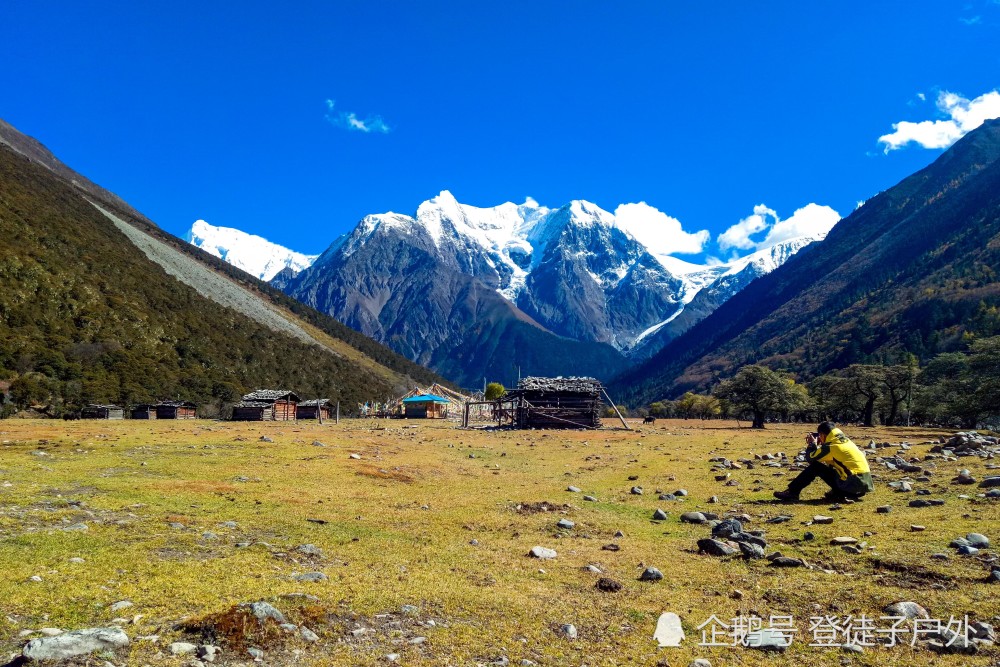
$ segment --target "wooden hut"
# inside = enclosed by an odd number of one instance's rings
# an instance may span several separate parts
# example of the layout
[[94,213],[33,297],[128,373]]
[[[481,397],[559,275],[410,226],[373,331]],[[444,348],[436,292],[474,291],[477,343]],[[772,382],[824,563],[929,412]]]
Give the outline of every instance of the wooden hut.
[[156,418],[161,419],[196,419],[197,406],[195,403],[187,401],[162,401],[155,406]]
[[448,416],[449,399],[433,394],[419,394],[402,400],[403,410],[403,416],[406,418],[429,418],[446,419]]
[[141,404],[133,407],[130,412],[130,419],[156,419],[158,418],[156,406],[151,404]]
[[124,408],[114,405],[109,405],[91,404],[83,408],[80,413],[81,419],[95,419],[118,420],[124,419]]
[[286,390],[269,390],[265,389],[255,391],[243,396],[242,401],[234,406],[231,420],[244,421],[288,421],[296,419],[297,405],[300,400],[296,393]]
[[296,419],[319,419],[321,415],[323,419],[330,419],[333,417],[335,406],[329,399],[322,398],[306,400],[298,403],[296,410]]
[[604,404],[602,398],[603,388],[600,382],[593,378],[572,377],[568,378],[559,377],[553,378],[529,377],[519,381],[518,388],[507,393],[503,400],[513,403],[513,425],[517,428],[597,428],[601,426],[600,416]]

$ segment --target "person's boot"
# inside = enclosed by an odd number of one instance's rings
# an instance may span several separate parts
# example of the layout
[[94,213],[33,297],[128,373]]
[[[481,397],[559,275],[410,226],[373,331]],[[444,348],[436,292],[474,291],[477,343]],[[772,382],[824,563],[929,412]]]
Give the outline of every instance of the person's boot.
[[799,501],[799,495],[789,490],[779,490],[773,492],[773,496],[777,499],[784,501]]

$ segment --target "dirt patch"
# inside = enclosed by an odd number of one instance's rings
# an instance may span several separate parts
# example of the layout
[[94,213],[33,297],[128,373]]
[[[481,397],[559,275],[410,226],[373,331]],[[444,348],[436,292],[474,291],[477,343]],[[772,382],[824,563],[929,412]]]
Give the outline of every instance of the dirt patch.
[[568,508],[568,505],[562,505],[546,501],[539,502],[525,502],[517,503],[514,507],[514,511],[523,515],[530,515],[545,512],[556,512]]
[[415,476],[411,473],[399,467],[389,468],[380,468],[370,465],[361,465],[356,472],[357,475],[377,479],[396,481],[409,484],[415,482]]
[[877,559],[870,562],[874,571],[873,576],[874,581],[879,584],[901,588],[925,588],[952,589],[957,587],[957,577],[933,571],[921,566]]
[[152,488],[167,491],[183,491],[195,493],[212,493],[235,492],[239,489],[232,484],[219,482],[215,482],[200,480],[177,480],[166,482],[159,482],[151,485]]

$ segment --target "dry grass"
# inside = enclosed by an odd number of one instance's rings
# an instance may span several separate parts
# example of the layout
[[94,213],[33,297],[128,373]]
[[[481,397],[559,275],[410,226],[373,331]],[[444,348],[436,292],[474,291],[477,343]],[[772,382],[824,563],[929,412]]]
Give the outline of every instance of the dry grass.
[[[803,638],[812,614],[878,616],[885,603],[911,598],[941,617],[965,615],[987,622],[1000,613],[997,589],[983,583],[986,567],[975,559],[929,560],[955,537],[975,530],[1000,540],[997,506],[975,497],[976,490],[947,483],[959,468],[968,467],[980,478],[988,471],[979,459],[937,464],[930,483],[916,484],[947,500],[943,507],[909,509],[910,494],[894,494],[884,484],[903,475],[879,470],[878,492],[861,503],[830,512],[826,504],[775,505],[769,493],[785,484],[784,470],[760,467],[732,471],[738,487],[715,481],[709,457],[752,458],[754,453],[798,451],[804,428],[782,426],[754,433],[730,423],[662,422],[630,432],[470,432],[444,424],[366,421],[336,425],[187,422],[89,422],[9,421],[0,423],[0,651],[17,652],[22,629],[91,627],[113,621],[108,605],[126,598],[129,636],[160,634],[160,643],[134,642],[128,664],[181,664],[164,652],[169,641],[194,638],[183,629],[227,616],[237,603],[265,599],[321,636],[318,644],[270,636],[266,664],[341,665],[385,664],[385,654],[398,652],[404,665],[473,664],[508,656],[515,666],[524,657],[544,665],[687,664],[695,657],[707,657],[716,665],[990,665],[998,656],[938,656],[925,650],[875,649],[859,656],[806,647],[800,638],[785,657],[776,658],[745,649],[699,648],[696,627],[714,613],[722,619],[748,613],[794,615]],[[710,531],[676,518],[686,510],[748,513],[774,548],[834,571],[770,568],[765,562],[717,559],[697,554],[696,541]],[[650,636],[662,611],[678,612],[689,636],[681,649],[657,649]],[[847,429],[854,439],[920,442],[940,434],[926,431]],[[830,545],[832,536],[865,534],[876,551],[855,556]],[[594,562],[623,588],[605,593],[584,566]],[[557,560],[540,562],[525,556],[535,544],[557,549]],[[657,566],[667,577],[656,584],[636,580],[646,565]],[[658,501],[656,492],[680,489],[690,493],[684,502]],[[222,662],[248,662],[236,638]],[[299,582],[293,576],[316,570],[328,575],[326,582]],[[580,637],[572,642],[555,632],[565,622],[577,626]],[[833,525],[802,526],[818,512],[835,516]],[[306,556],[295,549],[305,543],[322,548],[322,556]],[[649,521],[657,506],[671,515],[665,522]],[[780,513],[794,516],[787,524],[763,524]],[[577,524],[567,532],[554,525],[564,516]],[[81,521],[90,526],[85,533],[61,530]],[[888,516],[874,513],[882,503],[895,506]],[[817,534],[813,542],[800,540],[807,529]],[[417,614],[400,612],[404,604],[419,607]],[[926,532],[910,533],[912,523],[924,524]],[[644,496],[629,494],[632,485],[643,486]],[[319,598],[286,597],[299,592]]]

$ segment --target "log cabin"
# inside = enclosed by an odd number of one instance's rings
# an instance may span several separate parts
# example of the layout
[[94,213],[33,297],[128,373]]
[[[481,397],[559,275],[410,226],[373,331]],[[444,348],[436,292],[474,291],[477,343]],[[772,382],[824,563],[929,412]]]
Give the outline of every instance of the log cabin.
[[162,401],[155,406],[156,418],[161,419],[196,419],[197,406],[195,403],[187,401]]
[[321,414],[323,419],[332,419],[333,417],[335,406],[328,398],[306,400],[298,403],[296,410],[296,419],[319,419]]
[[119,420],[124,419],[124,408],[114,405],[108,405],[92,404],[83,408],[80,413],[81,419],[96,419]]
[[130,411],[130,419],[158,419],[156,405],[150,404],[140,404],[133,407]]
[[250,393],[243,396],[242,401],[233,407],[232,420],[241,421],[290,421],[296,419],[296,409],[300,399],[295,393],[287,390],[272,390],[262,389]]

